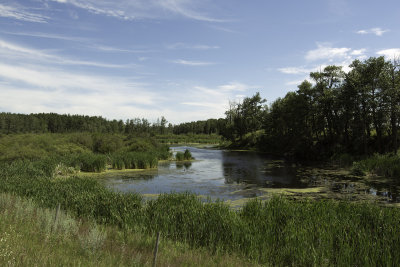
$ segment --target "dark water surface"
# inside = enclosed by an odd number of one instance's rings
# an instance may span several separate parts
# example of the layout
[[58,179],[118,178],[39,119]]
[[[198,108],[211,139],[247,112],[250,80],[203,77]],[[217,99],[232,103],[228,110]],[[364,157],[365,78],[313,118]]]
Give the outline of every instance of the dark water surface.
[[[107,173],[103,178],[107,186],[117,191],[128,192],[137,192],[146,195],[175,192],[191,192],[201,195],[208,196],[214,199],[235,200],[243,198],[260,196],[273,193],[283,189],[293,195],[305,194],[310,196],[355,199],[371,199],[378,198],[385,201],[394,202],[399,202],[397,195],[400,186],[394,185],[387,186],[377,183],[363,183],[349,179],[342,179],[336,175],[330,176],[324,173],[318,174],[311,174],[303,168],[295,164],[272,158],[260,153],[217,150],[181,146],[171,148],[174,152],[189,149],[196,161],[179,163],[175,162],[160,162],[157,170]],[[313,189],[318,189],[316,193]]]

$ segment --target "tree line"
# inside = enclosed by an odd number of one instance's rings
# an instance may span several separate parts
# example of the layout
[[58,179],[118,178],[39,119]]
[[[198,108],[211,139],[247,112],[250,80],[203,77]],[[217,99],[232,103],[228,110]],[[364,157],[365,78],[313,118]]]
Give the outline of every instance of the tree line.
[[28,114],[20,114],[0,112],[0,133],[5,134],[28,133],[62,133],[81,132],[104,133],[134,134],[143,135],[166,134],[220,134],[225,126],[225,119],[210,119],[206,120],[189,122],[173,125],[167,121],[164,115],[153,123],[144,118],[139,118],[127,119],[126,121],[120,120],[108,120],[100,116],[90,116],[50,113]]
[[354,60],[350,66],[351,70],[347,73],[343,71],[341,66],[327,66],[323,70],[310,73],[311,82],[306,80],[299,85],[296,91],[287,93],[285,97],[277,99],[268,106],[258,93],[251,97],[247,97],[240,103],[231,103],[230,107],[226,114],[226,121],[228,130],[223,133],[225,138],[232,141],[233,145],[244,146],[254,146],[263,151],[308,159],[324,157],[330,157],[336,154],[348,153],[354,155],[365,155],[376,153],[396,152],[399,146],[400,92],[400,65],[398,61],[388,61],[381,57],[372,57],[364,61]]
[[1,112],[0,115],[0,134],[6,134],[29,133],[65,133],[80,132],[103,133],[136,134],[143,135],[171,133],[173,132],[173,125],[167,122],[167,120],[163,116],[155,122],[151,123],[146,119],[135,118],[126,120],[125,122],[122,120],[108,120],[100,116],[90,116],[50,113],[28,114],[20,114]]

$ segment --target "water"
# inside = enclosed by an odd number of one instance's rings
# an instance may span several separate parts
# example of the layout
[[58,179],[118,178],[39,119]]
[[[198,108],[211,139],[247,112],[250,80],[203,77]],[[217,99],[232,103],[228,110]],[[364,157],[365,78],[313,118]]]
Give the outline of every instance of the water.
[[[252,152],[243,152],[208,149],[203,149],[182,146],[170,148],[175,152],[189,149],[196,161],[182,163],[174,162],[161,162],[156,170],[106,173],[104,179],[107,186],[117,191],[128,192],[136,192],[148,196],[161,193],[180,192],[190,192],[216,199],[233,200],[266,195],[269,189],[286,189],[293,197],[300,193],[293,193],[294,189],[304,189],[305,195],[310,196],[320,196],[336,198],[346,198],[351,199],[355,197],[359,199],[379,198],[391,202],[399,202],[397,195],[398,186],[392,186],[388,189],[373,183],[367,184],[357,181],[343,179],[323,173],[319,175],[311,175],[301,167],[295,164],[286,162],[281,159],[275,159],[263,154]],[[319,188],[317,193],[306,193],[309,188]]]

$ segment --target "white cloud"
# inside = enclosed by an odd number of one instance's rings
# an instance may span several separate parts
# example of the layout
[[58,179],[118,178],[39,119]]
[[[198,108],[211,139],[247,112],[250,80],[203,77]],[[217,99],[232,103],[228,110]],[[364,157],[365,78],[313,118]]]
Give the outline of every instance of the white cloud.
[[351,51],[353,49],[344,47],[340,48],[332,47],[328,44],[317,44],[318,48],[313,50],[308,51],[305,58],[310,61],[323,60],[331,60],[339,58],[346,58]]
[[[279,71],[285,74],[299,75],[303,75],[307,74],[302,80],[297,79],[297,80],[285,82],[289,86],[295,85],[299,85],[303,80],[308,78],[308,74],[312,72],[322,71],[326,66],[331,65],[342,66],[342,70],[346,72],[350,71],[349,65],[356,59],[363,60],[367,58],[367,49],[363,48],[359,49],[355,49],[344,47],[332,47],[328,42],[323,44],[317,44],[317,49],[314,49],[307,52],[305,58],[309,61],[309,65],[298,67],[288,67],[278,68],[278,72]],[[319,64],[311,63],[315,61]]]
[[360,56],[365,55],[366,51],[366,49],[361,49],[357,50],[352,50],[350,54],[354,56]]
[[32,32],[18,32],[0,31],[3,33],[11,35],[24,36],[34,37],[50,39],[63,40],[67,41],[82,42],[92,42],[94,41],[87,38],[72,36],[67,36],[50,33]]
[[167,45],[167,48],[170,49],[186,49],[203,50],[217,49],[221,48],[219,46],[203,45],[204,44],[191,45],[183,43],[174,43],[176,44]]
[[192,61],[180,59],[176,60],[173,60],[172,62],[177,64],[191,66],[204,66],[212,65],[216,64],[212,62],[196,61]]
[[357,31],[357,34],[363,34],[361,35],[370,34],[375,34],[377,36],[381,36],[385,33],[391,31],[389,30],[384,30],[378,27],[374,27],[376,28],[372,28],[367,30],[361,30]]
[[375,53],[381,56],[385,56],[387,60],[388,59],[399,59],[400,57],[400,48],[390,48],[392,49],[388,49],[377,51],[379,52]]
[[21,112],[25,113],[38,112],[49,112],[83,114],[92,115],[101,115],[111,118],[123,118],[139,116],[147,117],[151,115],[155,115],[154,107],[159,100],[159,96],[149,90],[147,84],[132,81],[131,79],[114,76],[108,76],[78,73],[62,69],[37,65],[17,66],[0,63],[0,80],[5,81],[0,92],[0,109],[12,112]]
[[43,89],[48,89],[67,88],[75,90],[81,89],[85,91],[90,91],[103,92],[116,89],[120,90],[129,89],[131,85],[137,87],[141,84],[131,82],[117,77],[109,77],[111,78],[95,75],[84,75],[57,69],[55,70],[51,67],[42,67],[38,65],[14,66],[13,65],[0,63],[0,77],[2,77],[6,80],[16,82],[20,82],[28,86],[31,86]]
[[118,1],[98,0],[53,0],[51,1],[66,4],[70,4],[88,11],[95,14],[100,14],[126,20],[130,20],[140,18],[161,18],[165,17],[169,14],[182,16],[190,19],[209,22],[222,22],[223,20],[214,18],[208,15],[204,12],[198,11],[200,9],[204,9],[205,4],[198,1],[192,0],[122,0]]
[[314,49],[307,52],[305,58],[309,61],[327,61],[331,64],[336,61],[342,62],[343,61],[350,62],[356,58],[361,59],[365,58],[366,49],[354,49],[346,47],[333,47],[328,43],[317,43],[317,49]]
[[32,13],[31,12],[26,10],[26,8],[18,5],[12,6],[5,5],[0,3],[0,17],[4,17],[11,18],[23,21],[33,22],[40,23],[46,23],[48,18],[48,17],[44,16],[40,14]]
[[[225,112],[229,107],[229,101],[232,100],[237,101],[241,100],[246,96],[243,93],[254,87],[236,81],[225,84],[220,85],[213,87],[197,86],[189,87],[191,88],[186,90],[180,103],[181,105],[190,106],[192,109],[185,108],[189,113],[190,111],[193,118],[188,117],[188,120],[213,118],[218,117],[224,117]],[[238,94],[239,91],[242,94]]]
[[223,91],[244,91],[248,90],[251,86],[242,83],[236,82],[231,82],[231,83],[223,85],[218,86],[219,89]]
[[75,65],[95,67],[106,68],[118,68],[131,67],[134,65],[124,65],[96,62],[72,59],[65,57],[51,54],[44,51],[25,47],[5,41],[0,39],[0,54],[4,57],[16,59],[20,59],[24,61],[30,60],[34,62],[45,62],[49,64],[68,65]]
[[143,49],[128,49],[116,47],[109,46],[103,45],[93,45],[89,47],[100,51],[109,52],[113,52],[132,53],[146,53],[155,52],[155,50]]
[[313,69],[301,67],[287,67],[283,68],[279,68],[278,71],[279,71],[286,74],[305,74],[310,72],[314,70]]

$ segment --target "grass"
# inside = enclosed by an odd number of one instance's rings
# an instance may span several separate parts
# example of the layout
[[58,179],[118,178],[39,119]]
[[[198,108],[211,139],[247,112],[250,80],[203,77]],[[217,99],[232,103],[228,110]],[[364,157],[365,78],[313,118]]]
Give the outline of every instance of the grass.
[[374,155],[358,162],[354,162],[351,171],[351,173],[355,175],[362,176],[367,172],[381,176],[389,177],[398,178],[400,177],[400,154],[383,154],[385,155],[378,154],[374,154]]
[[157,168],[158,162],[158,157],[156,153],[148,152],[124,152],[120,153],[116,153],[111,156],[112,166],[115,169],[120,169],[118,170],[127,169],[142,169]]
[[144,202],[140,195],[116,193],[108,190],[96,180],[92,178],[81,178],[72,176],[66,179],[57,179],[52,176],[54,170],[46,169],[47,163],[41,161],[37,162],[22,161],[9,164],[3,162],[0,167],[0,191],[27,197],[40,207],[54,209],[58,203],[72,216],[100,224],[99,228],[89,235],[94,239],[101,238],[101,227],[115,227],[116,231],[129,231],[133,234],[141,233],[147,238],[153,237],[160,230],[163,238],[191,248],[216,255],[235,255],[247,261],[271,265],[301,265],[376,266],[395,265],[400,263],[400,243],[398,239],[400,235],[400,210],[396,208],[382,207],[372,203],[364,203],[360,204],[330,200],[320,201],[303,200],[293,201],[278,196],[264,202],[251,200],[238,210],[232,210],[226,203],[205,201],[192,194],[161,194],[158,198]]
[[[33,201],[23,199],[14,195],[2,193],[0,197],[0,266],[35,266],[39,264],[43,266],[151,266],[153,257],[154,236],[141,234],[128,229],[120,229],[116,227],[100,225],[90,220],[76,219],[64,211],[60,212],[55,222],[56,209],[39,208]],[[209,251],[198,249],[192,249],[182,243],[161,239],[158,256],[158,266],[250,266],[254,265],[233,255],[212,255]]]

